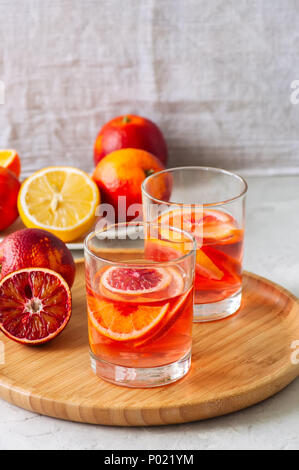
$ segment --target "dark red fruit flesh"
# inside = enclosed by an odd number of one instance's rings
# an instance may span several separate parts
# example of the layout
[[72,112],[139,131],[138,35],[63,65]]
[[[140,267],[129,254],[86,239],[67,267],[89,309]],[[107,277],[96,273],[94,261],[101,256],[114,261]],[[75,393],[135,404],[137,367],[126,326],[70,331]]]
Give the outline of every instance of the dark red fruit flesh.
[[3,332],[12,339],[21,343],[34,344],[40,344],[49,340],[56,336],[62,331],[68,322],[71,314],[71,299],[70,292],[66,284],[59,275],[49,270],[22,270],[12,274],[4,279],[0,284],[0,327]]

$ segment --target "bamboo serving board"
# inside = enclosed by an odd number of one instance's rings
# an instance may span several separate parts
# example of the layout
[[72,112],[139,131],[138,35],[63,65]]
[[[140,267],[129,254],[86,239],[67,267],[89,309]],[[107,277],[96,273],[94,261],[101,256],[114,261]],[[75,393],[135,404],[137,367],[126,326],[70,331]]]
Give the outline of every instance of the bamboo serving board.
[[20,407],[42,414],[67,420],[108,425],[133,426],[162,425],[200,420],[230,413],[247,407],[263,400],[280,391],[299,375],[299,365],[291,365],[292,341],[299,340],[299,301],[283,288],[253,274],[245,273],[243,304],[239,312],[232,317],[221,321],[194,325],[193,363],[190,373],[177,383],[153,389],[130,389],[112,385],[101,380],[92,373],[89,360],[84,282],[84,264],[79,262],[76,281],[73,291],[73,316],[68,326],[60,336],[47,345],[35,348],[19,345],[0,335],[5,351],[5,364],[0,365],[0,397]]

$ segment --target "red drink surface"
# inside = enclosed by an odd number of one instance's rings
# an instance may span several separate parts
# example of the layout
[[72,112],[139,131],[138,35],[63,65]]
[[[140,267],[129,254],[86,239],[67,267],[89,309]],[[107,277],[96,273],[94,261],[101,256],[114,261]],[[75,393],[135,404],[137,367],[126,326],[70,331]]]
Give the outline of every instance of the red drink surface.
[[91,349],[94,355],[107,362],[126,367],[147,368],[163,366],[174,362],[180,359],[190,351],[192,340],[193,296],[193,287],[186,290],[184,277],[181,270],[175,267],[165,268],[139,268],[131,268],[105,268],[95,275],[92,285],[87,271],[87,295],[89,340]]

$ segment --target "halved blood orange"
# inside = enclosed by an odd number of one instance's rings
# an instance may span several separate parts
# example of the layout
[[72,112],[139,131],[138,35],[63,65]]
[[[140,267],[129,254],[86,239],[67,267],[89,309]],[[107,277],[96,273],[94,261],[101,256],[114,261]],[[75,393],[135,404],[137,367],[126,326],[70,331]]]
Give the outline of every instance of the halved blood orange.
[[0,281],[0,328],[2,332],[14,341],[30,345],[37,345],[47,342],[57,336],[66,326],[71,316],[72,307],[71,294],[67,283],[61,276],[52,270],[41,268],[27,268],[12,273],[8,275]]
[[101,282],[106,289],[118,293],[128,295],[135,295],[148,294],[155,291],[159,291],[166,288],[169,284],[171,280],[171,277],[167,270],[155,267],[139,267],[135,266],[133,267],[112,267],[106,270],[101,278]]
[[111,339],[118,341],[127,341],[139,338],[145,335],[159,323],[165,315],[169,307],[169,303],[158,306],[154,306],[140,305],[117,302],[96,298],[92,296],[88,296],[88,308],[89,318],[94,328],[101,334]]

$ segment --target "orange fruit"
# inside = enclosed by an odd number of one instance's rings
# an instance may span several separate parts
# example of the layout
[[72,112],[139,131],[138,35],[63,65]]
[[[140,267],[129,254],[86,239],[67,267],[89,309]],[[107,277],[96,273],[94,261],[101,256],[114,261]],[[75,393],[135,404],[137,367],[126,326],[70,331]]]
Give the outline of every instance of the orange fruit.
[[25,268],[37,267],[50,269],[59,273],[66,281],[70,287],[73,285],[76,269],[73,257],[70,251],[62,241],[54,235],[46,231],[38,229],[24,229],[15,232],[7,236],[0,245],[0,279],[15,271]]
[[[95,170],[93,175],[93,179],[97,184],[100,190],[104,203],[111,204],[115,210],[116,220],[121,221],[130,220],[136,216],[135,209],[130,213],[118,214],[119,202],[119,197],[124,197],[126,201],[126,208],[136,204],[141,205],[142,201],[141,186],[146,177],[163,169],[162,163],[154,156],[146,151],[130,148],[116,151],[108,155],[100,161]],[[167,186],[164,186],[164,192],[167,193]]]
[[11,225],[17,218],[19,214],[18,215],[17,201],[20,188],[20,184],[15,174],[6,168],[0,167],[0,231],[5,229]]
[[0,329],[8,337],[17,342],[29,345],[38,345],[49,341],[58,335],[66,326],[71,316],[72,307],[71,294],[68,285],[60,275],[51,270],[39,268],[27,268],[10,274],[0,281]]
[[0,166],[7,168],[15,174],[17,178],[19,178],[21,170],[21,164],[20,159],[16,151],[11,149],[5,150],[7,149],[0,149]]
[[118,341],[127,341],[142,337],[150,331],[162,320],[169,308],[169,303],[159,306],[138,305],[111,301],[90,296],[88,299],[88,306],[89,318],[94,328],[101,334],[111,339]]
[[94,147],[94,160],[96,165],[107,155],[117,150],[125,148],[132,148],[144,150],[156,156],[163,164],[167,164],[168,155],[167,146],[162,133],[155,123],[143,117],[134,115],[126,115],[114,118],[103,126],[98,135]]

